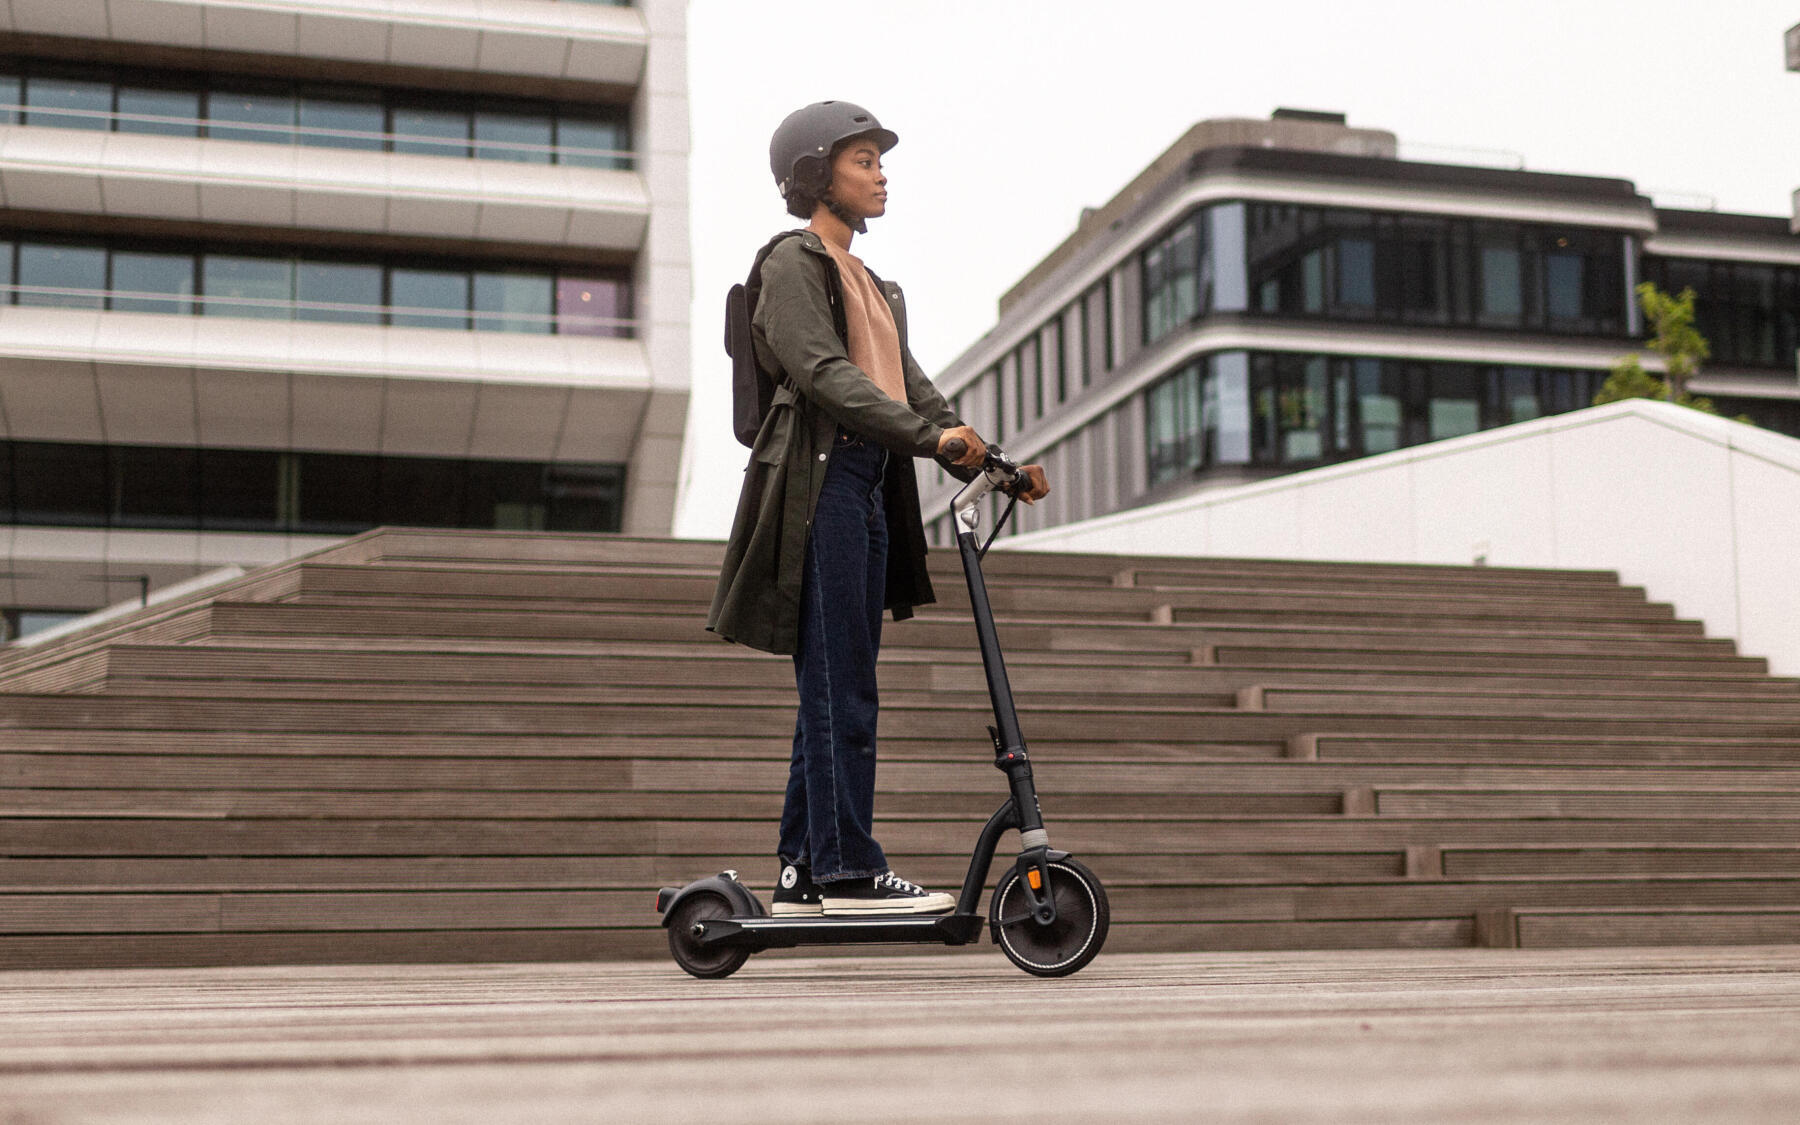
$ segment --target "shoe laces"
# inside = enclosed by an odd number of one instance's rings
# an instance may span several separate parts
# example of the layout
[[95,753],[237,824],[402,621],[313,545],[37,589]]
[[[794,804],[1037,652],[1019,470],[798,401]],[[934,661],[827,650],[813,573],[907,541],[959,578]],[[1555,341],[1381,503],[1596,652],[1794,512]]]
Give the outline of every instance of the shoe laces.
[[890,870],[877,878],[877,886],[898,891],[906,895],[922,896],[926,893],[923,888],[900,877]]

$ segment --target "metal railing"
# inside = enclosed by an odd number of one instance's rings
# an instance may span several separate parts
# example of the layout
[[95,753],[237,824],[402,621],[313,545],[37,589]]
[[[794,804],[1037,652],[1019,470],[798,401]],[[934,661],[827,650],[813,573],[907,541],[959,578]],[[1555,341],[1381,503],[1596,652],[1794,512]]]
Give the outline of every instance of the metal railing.
[[[10,284],[0,284],[0,293],[22,297],[64,298],[68,300],[16,301],[19,306],[72,308],[105,311],[169,312],[178,315],[195,315],[191,308],[166,308],[117,309],[113,302],[126,301],[165,306],[195,306],[204,314],[231,316],[234,309],[256,309],[286,312],[327,312],[341,315],[309,317],[290,316],[274,317],[241,314],[254,319],[293,319],[324,322],[392,325],[395,317],[462,322],[458,324],[401,324],[396,326],[491,331],[533,332],[531,328],[507,328],[501,324],[544,325],[544,334],[634,337],[639,323],[636,319],[574,313],[549,314],[467,309],[463,310],[410,306],[377,305],[285,299]],[[370,316],[382,318],[374,321],[353,318]]]
[[[245,139],[215,135],[221,132],[265,134],[269,142],[306,143],[302,138],[321,138],[342,141],[374,142],[377,148],[364,144],[318,144],[310,146],[364,151],[403,152],[397,145],[442,148],[443,152],[421,152],[412,154],[455,156],[467,159],[508,159],[506,152],[527,156],[542,154],[552,159],[520,162],[584,166],[561,158],[608,160],[624,170],[634,166],[635,155],[633,151],[427,135],[339,129],[316,126],[233,121],[225,119],[141,114],[0,102],[0,115],[14,115],[18,120],[0,123],[30,127],[53,127],[66,122],[30,120],[37,117],[194,128],[194,139]],[[189,135],[148,129],[134,130],[109,130],[145,135]]]

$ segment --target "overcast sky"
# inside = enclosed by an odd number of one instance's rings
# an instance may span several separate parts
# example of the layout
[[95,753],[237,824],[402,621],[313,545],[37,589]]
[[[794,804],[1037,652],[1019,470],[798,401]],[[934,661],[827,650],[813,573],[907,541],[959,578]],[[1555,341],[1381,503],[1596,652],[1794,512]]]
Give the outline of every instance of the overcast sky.
[[933,376],[995,323],[997,297],[1071,231],[1082,207],[1102,204],[1198,119],[1266,116],[1278,106],[1345,111],[1352,125],[1396,131],[1405,157],[1482,160],[1443,151],[1458,148],[1517,153],[1529,169],[1626,177],[1667,204],[1786,216],[1800,178],[1800,75],[1784,70],[1783,32],[1800,21],[1800,0],[1508,0],[1483,6],[1435,0],[1265,0],[1264,4],[1073,0],[691,0],[689,16],[694,333],[692,398],[677,535],[720,539],[727,533],[746,454],[730,434],[728,361],[722,350],[723,297],[770,234],[789,225],[768,169],[767,137],[789,110],[831,97],[861,103],[902,139],[887,159],[889,210],[852,248],[879,273],[906,286],[913,352]]

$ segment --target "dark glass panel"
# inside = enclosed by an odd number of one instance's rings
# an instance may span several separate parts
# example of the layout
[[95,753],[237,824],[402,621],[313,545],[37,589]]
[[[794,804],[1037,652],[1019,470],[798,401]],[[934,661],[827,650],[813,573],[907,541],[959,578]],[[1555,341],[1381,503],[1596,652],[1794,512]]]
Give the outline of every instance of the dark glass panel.
[[23,78],[14,74],[0,74],[0,125],[9,125],[18,124],[20,120],[20,111],[16,107],[22,104],[23,90]]
[[20,305],[100,309],[103,303],[102,293],[106,287],[106,250],[99,248],[27,242],[19,245],[18,284],[26,290],[37,289],[41,292],[22,291],[17,296]]
[[293,456],[297,469],[297,516],[293,525],[293,531],[318,534],[345,534],[364,531],[377,525],[379,508],[379,460],[373,456],[342,454],[302,453]]
[[558,162],[566,165],[612,169],[628,169],[633,166],[628,131],[623,122],[577,119],[562,119],[557,122],[556,138]]
[[466,112],[408,107],[393,109],[390,132],[395,135],[392,152],[463,157],[469,156],[470,117]]
[[1094,379],[1111,370],[1113,365],[1112,330],[1109,283],[1104,280],[1088,290],[1083,299],[1083,340],[1087,358],[1083,366],[1083,386],[1087,385]]
[[[201,110],[199,92],[123,86],[117,90],[117,110],[121,116],[114,125],[117,132],[193,137],[199,135]],[[138,120],[134,118],[159,118],[168,120]]]
[[[111,256],[111,291],[108,307],[114,310],[182,315],[190,315],[194,312],[195,262],[193,255],[152,253],[131,251],[115,251]],[[128,294],[164,294],[161,298],[149,296],[124,296]]]
[[554,284],[550,275],[526,273],[479,271],[473,275],[473,306],[478,315],[474,321],[477,330],[549,334],[554,326],[552,311]]
[[15,519],[23,525],[106,527],[108,510],[107,465],[104,446],[66,443],[16,442],[12,446]]
[[1554,250],[1545,255],[1546,310],[1553,326],[1579,325],[1584,319],[1586,287],[1585,274],[1587,262],[1582,254],[1568,250]]
[[1479,251],[1481,323],[1502,326],[1518,326],[1523,319],[1521,256],[1517,247],[1485,245]]
[[631,318],[631,288],[629,282],[616,279],[562,277],[557,281],[556,296],[557,331],[562,334],[630,338],[634,333]]
[[622,525],[623,472],[620,466],[588,464],[551,464],[544,475],[548,506],[547,529],[556,531],[617,532]]
[[23,117],[26,125],[102,131],[110,130],[113,93],[112,84],[105,82],[33,75],[26,78],[24,104],[29,108]]
[[109,448],[110,460],[111,522],[114,527],[192,529],[198,525],[199,503],[198,451],[187,448],[115,446]]
[[207,97],[208,138],[268,143],[290,143],[295,139],[296,107],[295,100],[288,92],[212,91]]
[[1483,427],[1482,411],[1483,387],[1478,369],[1470,366],[1453,364],[1434,364],[1430,376],[1431,396],[1428,409],[1428,440],[1439,440],[1476,432]]
[[201,511],[200,525],[203,530],[286,531],[287,520],[282,499],[290,488],[291,470],[284,466],[285,455],[275,452],[246,450],[203,449],[199,451]]
[[477,112],[474,118],[475,156],[479,158],[529,163],[550,163],[553,138],[553,121],[550,117],[490,112]]
[[464,491],[467,474],[465,462],[450,459],[406,458],[387,457],[381,461],[379,523],[390,526],[455,527],[463,523]]
[[355,101],[317,98],[302,98],[298,104],[299,141],[307,146],[379,151],[385,147],[384,131],[386,112],[379,100]]
[[295,262],[296,318],[300,320],[348,323],[379,324],[382,318],[382,269],[378,265],[366,264],[306,261]]
[[1352,360],[1352,380],[1356,402],[1360,451],[1364,454],[1374,454],[1399,449],[1404,441],[1405,387],[1400,374],[1378,360],[1370,359]]
[[203,310],[206,315],[272,319],[290,319],[293,315],[293,263],[287,260],[231,255],[209,254],[202,259]]
[[470,274],[460,271],[395,268],[389,272],[389,302],[394,310],[390,315],[390,323],[396,326],[467,329],[470,304]]
[[545,528],[547,514],[544,499],[544,466],[534,463],[498,462],[473,462],[468,468],[464,526],[482,529],[517,530],[541,530]]
[[1375,243],[1370,238],[1345,238],[1337,243],[1337,302],[1349,310],[1374,310],[1377,304],[1376,293]]

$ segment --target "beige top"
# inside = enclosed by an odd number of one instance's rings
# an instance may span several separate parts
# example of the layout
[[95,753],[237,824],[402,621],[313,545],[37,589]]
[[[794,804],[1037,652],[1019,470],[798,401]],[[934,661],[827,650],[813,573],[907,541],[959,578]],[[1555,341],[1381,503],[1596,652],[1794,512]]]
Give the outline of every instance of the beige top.
[[841,278],[849,359],[892,399],[904,403],[907,399],[898,331],[888,302],[861,261],[826,237],[820,237],[836,264]]

